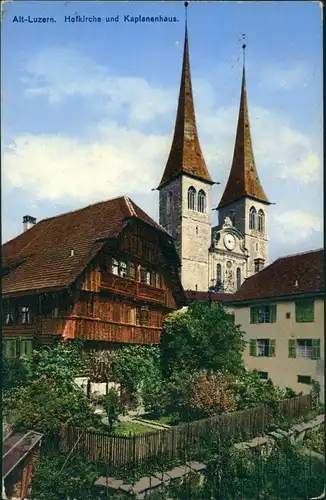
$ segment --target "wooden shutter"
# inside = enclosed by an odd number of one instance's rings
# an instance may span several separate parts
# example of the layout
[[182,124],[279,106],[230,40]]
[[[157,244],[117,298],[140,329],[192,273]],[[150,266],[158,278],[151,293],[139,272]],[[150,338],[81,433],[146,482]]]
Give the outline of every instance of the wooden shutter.
[[277,305],[274,305],[270,306],[270,321],[271,323],[275,323],[276,321],[277,309]]
[[269,357],[275,357],[276,344],[276,340],[274,339],[270,339],[269,342]]
[[288,344],[288,357],[291,358],[296,358],[296,340],[294,339],[289,339]]
[[5,339],[4,342],[4,357],[7,359],[15,359],[17,356],[17,339]]
[[308,300],[304,300],[306,301],[296,301],[295,306],[296,318],[296,322],[313,322],[314,320],[314,301]]
[[249,343],[249,355],[252,356],[256,356],[257,354],[257,343],[255,339],[251,339]]
[[312,339],[312,359],[315,360],[319,360],[320,358],[320,339]]
[[255,307],[251,307],[250,310],[250,323],[252,323],[254,324],[258,323],[258,309]]
[[30,355],[33,349],[33,344],[32,339],[22,339],[20,345],[20,355]]

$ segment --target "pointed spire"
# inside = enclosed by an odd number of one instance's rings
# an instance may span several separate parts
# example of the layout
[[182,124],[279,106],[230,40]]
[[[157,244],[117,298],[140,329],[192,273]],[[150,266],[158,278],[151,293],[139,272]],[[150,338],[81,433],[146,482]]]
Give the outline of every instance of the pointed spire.
[[245,62],[245,53],[246,45],[243,43],[243,68],[240,105],[237,130],[233,158],[230,174],[223,194],[218,207],[219,208],[232,202],[240,198],[249,197],[265,203],[270,204],[260,182],[255,163],[252,145],[248,109],[246,85]]
[[188,2],[185,2],[185,35],[182,71],[177,112],[174,134],[171,148],[164,172],[160,183],[158,189],[162,188],[166,184],[179,176],[183,174],[191,176],[207,182],[213,184],[204,160],[199,141],[196,123],[190,71],[189,50],[187,19],[187,8]]

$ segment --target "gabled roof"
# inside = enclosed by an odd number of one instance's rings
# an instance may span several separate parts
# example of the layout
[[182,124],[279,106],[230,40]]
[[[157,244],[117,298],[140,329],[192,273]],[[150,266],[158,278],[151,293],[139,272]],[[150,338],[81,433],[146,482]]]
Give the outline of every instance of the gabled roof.
[[[39,221],[35,226],[3,245],[2,251],[3,267],[9,271],[2,278],[2,290],[4,295],[22,292],[61,289],[67,287],[74,282],[87,265],[103,247],[108,239],[117,237],[127,225],[131,219],[136,219],[150,225],[161,233],[167,241],[171,239],[167,232],[131,200],[125,196],[87,206],[81,209]],[[174,248],[172,241],[170,246]]]
[[236,138],[235,143],[233,159],[230,174],[225,189],[218,206],[220,208],[238,199],[245,197],[249,197],[265,203],[270,204],[260,182],[255,163],[252,144],[248,110],[246,85],[245,68],[243,68],[243,72],[240,105]]
[[199,141],[196,122],[192,89],[190,69],[189,49],[187,27],[186,27],[181,80],[176,120],[174,134],[171,148],[164,172],[158,188],[159,189],[176,178],[183,174],[202,180],[210,184],[213,184],[204,159]]
[[286,297],[314,294],[318,295],[323,293],[324,289],[324,250],[320,249],[279,258],[270,265],[246,280],[241,287],[232,297],[232,301],[236,302],[241,301],[249,301],[261,299]]

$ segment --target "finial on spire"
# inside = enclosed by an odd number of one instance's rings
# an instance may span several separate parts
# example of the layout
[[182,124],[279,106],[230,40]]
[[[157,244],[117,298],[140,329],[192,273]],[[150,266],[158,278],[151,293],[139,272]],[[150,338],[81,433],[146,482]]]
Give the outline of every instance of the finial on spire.
[[243,68],[245,68],[245,52],[246,46],[247,46],[245,42],[246,42],[246,35],[244,34],[242,34],[243,43],[242,47],[243,51]]
[[187,12],[188,2],[186,1],[184,2],[185,10],[185,31],[187,37]]

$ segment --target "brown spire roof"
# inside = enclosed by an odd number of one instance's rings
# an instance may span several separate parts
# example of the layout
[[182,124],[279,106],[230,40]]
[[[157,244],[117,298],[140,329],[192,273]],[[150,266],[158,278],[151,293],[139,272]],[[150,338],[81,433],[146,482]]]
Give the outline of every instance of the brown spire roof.
[[243,72],[240,105],[237,131],[232,165],[229,177],[223,194],[218,207],[219,208],[243,197],[250,197],[265,203],[270,204],[261,185],[255,164],[251,138],[248,110],[246,85],[245,68],[243,68]]
[[166,184],[182,174],[188,175],[213,184],[205,163],[199,142],[196,123],[191,81],[187,27],[186,25],[182,72],[177,113],[174,135],[170,152],[164,172],[160,183],[158,189],[162,188]]

